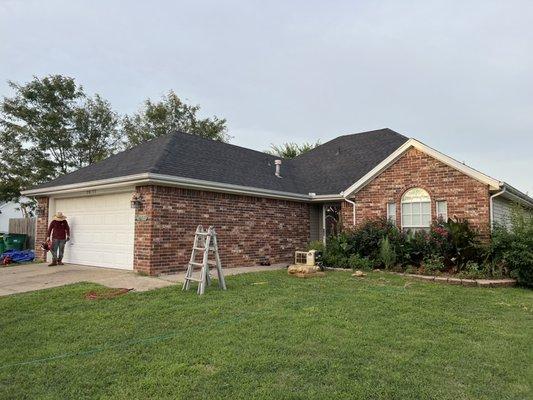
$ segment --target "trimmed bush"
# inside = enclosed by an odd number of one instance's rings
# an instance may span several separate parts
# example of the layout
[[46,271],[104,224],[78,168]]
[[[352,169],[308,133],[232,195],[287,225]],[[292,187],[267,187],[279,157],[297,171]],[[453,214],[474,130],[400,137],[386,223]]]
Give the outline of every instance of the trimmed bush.
[[493,263],[509,270],[511,275],[517,279],[519,283],[526,286],[533,287],[533,218],[531,214],[520,208],[516,205],[512,212],[511,221],[511,227],[496,226],[493,232],[490,257],[492,257]]

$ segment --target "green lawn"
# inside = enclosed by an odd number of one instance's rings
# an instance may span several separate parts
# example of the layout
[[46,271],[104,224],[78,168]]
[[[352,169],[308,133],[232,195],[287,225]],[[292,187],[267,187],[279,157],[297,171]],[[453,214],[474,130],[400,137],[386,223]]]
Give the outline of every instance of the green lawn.
[[302,279],[287,277],[285,270],[228,277],[226,293],[210,287],[204,297],[172,287],[145,293],[129,293],[113,300],[87,301],[83,294],[99,286],[82,284],[32,293],[0,298],[0,399],[45,398],[51,399],[82,398],[124,399],[173,398],[196,399],[219,398],[325,399],[342,398],[385,399],[533,399],[533,291],[515,288],[497,289],[468,288],[410,281],[400,276],[374,273],[361,281],[344,272],[331,272],[324,278]]

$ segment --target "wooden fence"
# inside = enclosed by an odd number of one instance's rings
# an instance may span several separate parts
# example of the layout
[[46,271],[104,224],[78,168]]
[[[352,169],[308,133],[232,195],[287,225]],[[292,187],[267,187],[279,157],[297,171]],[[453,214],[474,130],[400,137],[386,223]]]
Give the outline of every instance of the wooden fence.
[[26,244],[26,248],[33,249],[35,244],[36,222],[36,218],[10,218],[9,221],[9,233],[18,234],[24,234],[28,235],[28,240]]

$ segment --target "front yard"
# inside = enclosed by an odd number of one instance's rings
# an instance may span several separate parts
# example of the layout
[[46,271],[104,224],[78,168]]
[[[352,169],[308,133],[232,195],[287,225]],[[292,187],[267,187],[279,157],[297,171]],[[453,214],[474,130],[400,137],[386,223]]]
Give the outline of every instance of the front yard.
[[184,292],[176,286],[143,293],[129,293],[111,300],[89,301],[83,295],[99,286],[83,284],[0,298],[0,398],[104,398],[115,399],[180,398],[195,399],[218,398],[277,398],[452,399],[524,399],[533,397],[533,291],[519,288],[487,289],[422,283],[383,273],[371,273],[364,279],[352,278],[348,272],[333,272],[322,278],[300,279],[287,276],[285,270],[228,277],[228,292],[210,288],[204,297],[198,297],[194,291]]

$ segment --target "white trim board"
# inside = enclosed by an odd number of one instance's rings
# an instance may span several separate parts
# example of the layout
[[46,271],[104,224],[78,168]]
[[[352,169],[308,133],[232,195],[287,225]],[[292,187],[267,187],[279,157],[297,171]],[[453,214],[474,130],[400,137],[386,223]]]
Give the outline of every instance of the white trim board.
[[348,188],[338,194],[316,195],[312,193],[306,194],[294,193],[209,181],[152,173],[143,173],[107,179],[97,180],[65,185],[23,191],[22,194],[28,196],[87,195],[98,193],[107,193],[118,190],[128,190],[132,187],[144,185],[160,185],[236,194],[308,202],[339,201],[352,195],[371,181],[406,153],[409,149],[414,148],[421,151],[455,169],[487,185],[490,191],[495,191],[500,189],[504,183],[474,169],[416,140],[411,138],[370,171]]
[[489,186],[489,190],[498,190],[504,183],[499,181],[468,166],[420,142],[415,139],[411,138],[370,171],[348,188],[341,193],[345,197],[351,196],[375,178],[407,152],[409,149],[414,148],[425,153],[430,156],[455,169]]
[[109,192],[113,189],[137,186],[153,185],[168,186],[227,193],[251,196],[302,201],[310,201],[310,195],[271,190],[245,186],[187,178],[168,175],[149,173],[139,174],[107,179],[91,181],[73,184],[27,190],[21,193],[27,196],[47,196],[65,194],[85,193],[87,195],[92,195],[99,191],[105,190]]

